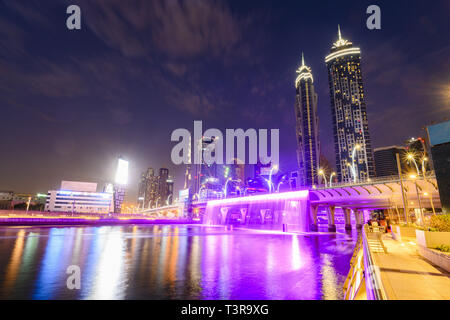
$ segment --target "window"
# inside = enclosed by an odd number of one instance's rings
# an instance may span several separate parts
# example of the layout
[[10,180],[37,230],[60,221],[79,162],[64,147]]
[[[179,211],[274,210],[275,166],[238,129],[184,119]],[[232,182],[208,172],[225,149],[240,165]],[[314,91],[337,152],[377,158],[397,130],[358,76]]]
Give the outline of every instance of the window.
[[347,137],[347,144],[350,152],[351,151],[352,153],[353,149],[354,145],[355,145],[355,140],[353,132],[352,134],[348,134]]
[[362,124],[361,113],[359,109],[357,109],[353,111],[354,123],[355,131],[359,133],[363,132],[362,131]]
[[339,147],[341,152],[346,150],[346,146],[345,137],[344,129],[339,129],[338,136],[339,143]]
[[345,127],[353,127],[352,115],[351,110],[351,105],[347,104],[344,107]]
[[337,107],[337,121],[340,122],[344,121],[344,112],[342,108],[342,106],[338,106],[340,107]]

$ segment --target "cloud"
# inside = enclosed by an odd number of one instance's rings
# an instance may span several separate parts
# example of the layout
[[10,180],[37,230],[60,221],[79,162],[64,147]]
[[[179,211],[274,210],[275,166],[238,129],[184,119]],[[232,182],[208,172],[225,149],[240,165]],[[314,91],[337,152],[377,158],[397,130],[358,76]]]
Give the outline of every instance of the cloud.
[[5,0],[4,2],[6,6],[14,12],[19,15],[23,18],[29,23],[43,27],[47,27],[51,26],[50,19],[43,14],[44,10],[38,10],[42,7],[41,1],[33,0],[29,0],[25,2],[21,1],[11,0]]
[[199,0],[189,1],[181,1],[173,0],[171,1],[158,1],[152,2],[153,6],[153,11],[152,36],[157,48],[172,57],[191,57],[206,54],[215,57],[230,53],[238,43],[240,38],[240,32],[239,23],[237,19],[233,17],[229,9],[220,2],[216,1],[203,1]]
[[222,2],[209,0],[156,0],[152,1],[138,0],[130,0],[126,1],[116,0],[103,1],[81,0],[79,3],[87,25],[97,36],[109,46],[116,48],[127,57],[144,57],[155,50],[171,58],[177,57],[190,58],[201,56],[220,57],[234,52],[240,41],[240,22]]
[[183,85],[177,84],[168,80],[162,76],[157,82],[159,87],[161,88],[162,95],[166,101],[168,103],[178,109],[193,115],[207,117],[212,111],[217,110],[217,104],[219,100],[217,97],[203,89],[198,85],[191,83],[189,79],[185,81]]

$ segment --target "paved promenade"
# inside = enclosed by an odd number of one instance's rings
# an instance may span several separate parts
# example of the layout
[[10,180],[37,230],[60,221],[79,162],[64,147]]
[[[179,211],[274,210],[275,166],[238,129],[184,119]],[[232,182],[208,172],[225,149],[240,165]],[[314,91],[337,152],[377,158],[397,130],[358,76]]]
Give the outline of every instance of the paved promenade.
[[401,242],[393,240],[390,234],[385,234],[382,239],[383,243],[387,250],[387,253],[377,250],[372,251],[374,262],[380,269],[381,273],[381,280],[389,300],[450,300],[450,274],[440,268],[433,265],[419,255],[415,238],[407,238],[403,237]]

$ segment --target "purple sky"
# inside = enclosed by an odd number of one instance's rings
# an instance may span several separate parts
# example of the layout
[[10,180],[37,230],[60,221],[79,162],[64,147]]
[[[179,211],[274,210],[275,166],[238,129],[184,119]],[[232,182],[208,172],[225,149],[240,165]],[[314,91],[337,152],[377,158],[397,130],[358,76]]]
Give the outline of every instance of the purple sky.
[[[131,161],[130,196],[135,197],[139,173],[147,167],[168,167],[176,179],[176,190],[183,184],[182,168],[171,165],[170,152],[174,144],[170,142],[170,133],[177,128],[193,129],[193,120],[203,120],[204,128],[280,128],[281,169],[290,170],[296,167],[294,125],[295,72],[304,51],[306,62],[312,69],[319,99],[320,135],[323,154],[334,164],[328,81],[324,59],[337,36],[337,24],[341,24],[342,36],[361,48],[370,132],[374,148],[401,143],[408,138],[424,134],[423,127],[434,121],[440,122],[450,115],[450,43],[448,39],[450,2],[445,0],[429,2],[421,1],[281,1],[119,1],[4,1],[0,2],[0,62],[1,144],[0,189],[21,192],[43,192],[58,186],[62,179],[103,183],[113,179],[117,156],[122,155]],[[80,5],[82,12],[82,31],[70,31],[65,28],[66,8],[70,4]],[[365,27],[366,9],[369,4],[379,4],[382,12],[382,30],[371,31]]]

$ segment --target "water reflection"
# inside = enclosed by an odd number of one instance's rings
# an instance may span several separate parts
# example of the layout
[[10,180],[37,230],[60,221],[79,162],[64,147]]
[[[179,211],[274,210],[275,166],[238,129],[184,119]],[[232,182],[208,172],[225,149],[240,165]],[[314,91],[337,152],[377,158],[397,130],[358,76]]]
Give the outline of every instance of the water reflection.
[[[352,235],[291,235],[241,230],[228,231],[218,227],[157,225],[152,226],[65,227],[57,228],[0,228],[0,299],[338,299],[342,298],[341,288],[348,270],[354,242]],[[66,288],[67,268],[71,265],[79,265],[81,270],[81,290],[70,290]]]

